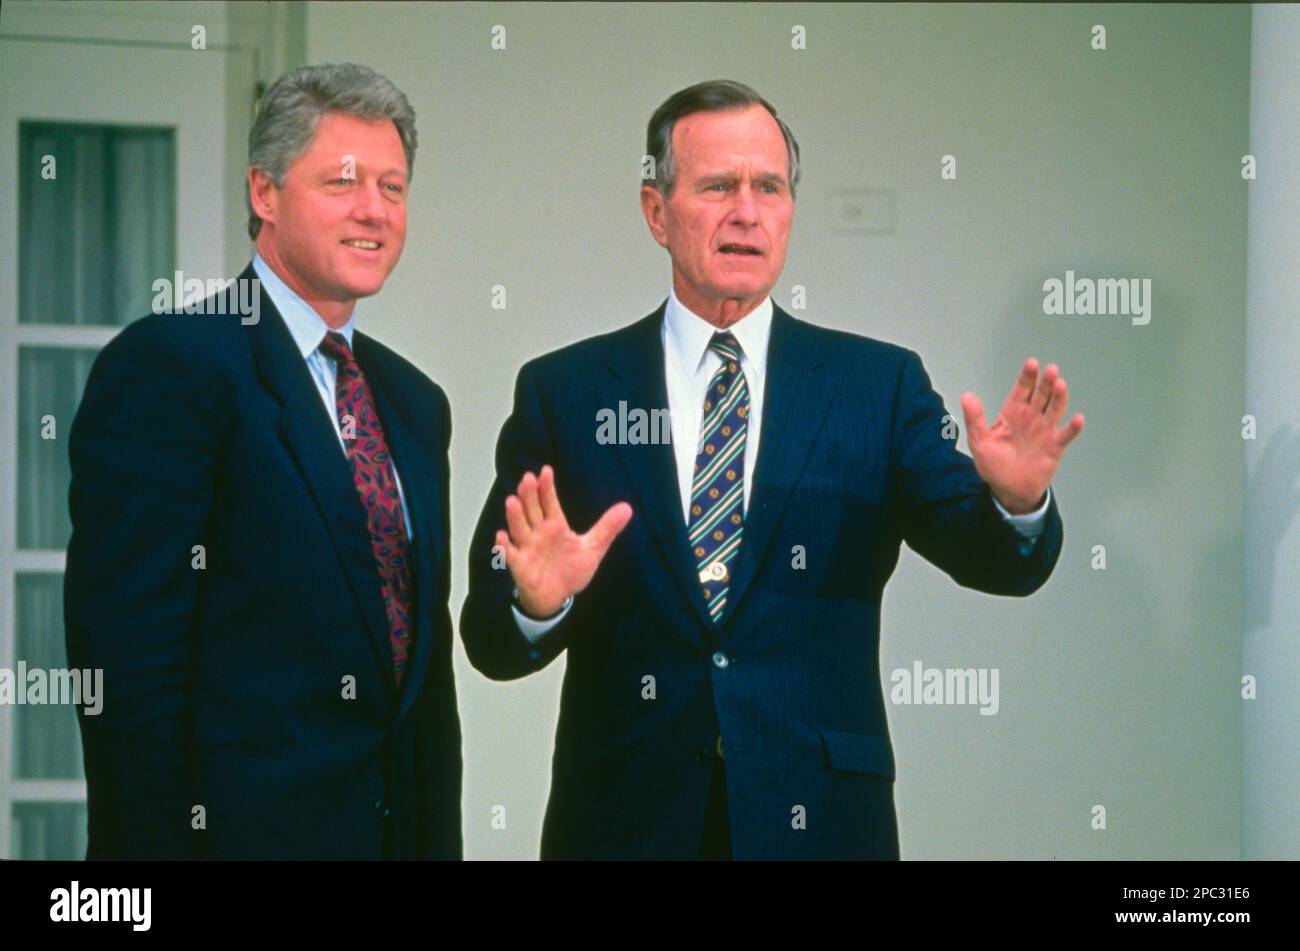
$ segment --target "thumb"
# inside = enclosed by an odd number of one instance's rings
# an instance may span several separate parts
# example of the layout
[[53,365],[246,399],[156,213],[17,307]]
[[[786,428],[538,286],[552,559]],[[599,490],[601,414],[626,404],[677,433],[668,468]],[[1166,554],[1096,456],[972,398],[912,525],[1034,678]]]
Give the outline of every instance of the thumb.
[[979,398],[972,392],[963,393],[960,401],[966,425],[968,442],[973,452],[974,447],[983,437],[987,429],[983,405]]
[[587,541],[603,554],[626,526],[632,517],[633,511],[631,506],[625,502],[619,502],[609,508],[586,534]]

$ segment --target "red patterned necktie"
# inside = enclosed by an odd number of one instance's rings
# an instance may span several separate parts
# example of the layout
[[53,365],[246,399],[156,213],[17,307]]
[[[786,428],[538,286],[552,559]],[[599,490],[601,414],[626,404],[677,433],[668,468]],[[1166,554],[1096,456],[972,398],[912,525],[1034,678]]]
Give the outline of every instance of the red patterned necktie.
[[319,346],[320,352],[337,363],[336,408],[356,489],[366,511],[371,543],[376,562],[390,633],[395,678],[399,688],[406,665],[411,637],[409,541],[393,465],[371,390],[344,336],[330,331]]

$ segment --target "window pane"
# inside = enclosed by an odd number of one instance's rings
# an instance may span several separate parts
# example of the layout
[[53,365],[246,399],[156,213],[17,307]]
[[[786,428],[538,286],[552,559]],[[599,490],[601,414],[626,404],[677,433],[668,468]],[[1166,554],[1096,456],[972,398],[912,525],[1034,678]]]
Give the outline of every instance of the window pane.
[[[70,348],[25,346],[19,348],[17,531],[18,548],[60,550],[66,548],[71,532],[68,499],[70,476],[67,443],[76,409],[92,364],[98,351],[92,348]],[[45,416],[53,416],[54,438],[42,438],[48,424],[42,421]]]
[[175,136],[173,129],[42,122],[20,122],[19,271],[19,321],[25,323],[98,325],[124,325],[150,311],[153,280],[173,277],[176,241]]
[[[48,703],[41,705],[14,705],[15,757],[12,766],[14,777],[20,779],[81,779],[85,774],[75,705]],[[68,663],[63,624],[62,597],[63,575],[47,573],[19,573],[15,580],[15,606],[16,662],[25,662],[27,672],[67,669]],[[47,690],[46,701],[57,699],[51,690]],[[17,689],[24,690],[24,684],[18,682]]]
[[88,817],[85,802],[28,803],[18,802],[12,806],[13,843],[10,848],[11,854],[0,857],[29,860],[76,860],[85,858],[88,841]]

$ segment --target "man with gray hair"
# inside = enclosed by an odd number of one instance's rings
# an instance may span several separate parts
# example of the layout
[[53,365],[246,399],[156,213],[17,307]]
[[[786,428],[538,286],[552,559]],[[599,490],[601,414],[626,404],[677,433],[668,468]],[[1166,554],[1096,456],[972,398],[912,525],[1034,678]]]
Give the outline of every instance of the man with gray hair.
[[[880,604],[903,541],[969,588],[1024,597],[1045,583],[1060,553],[1063,529],[1049,485],[1065,447],[1083,427],[1080,414],[1061,429],[1067,388],[1056,367],[1027,359],[997,420],[990,426],[974,393],[962,398],[973,460],[945,437],[946,411],[917,354],[897,345],[820,327],[786,314],[769,297],[784,264],[799,175],[799,146],[773,106],[742,83],[718,79],[670,95],[650,118],[640,203],[650,234],[669,253],[672,280],[665,302],[640,321],[532,360],[518,372],[514,409],[498,441],[496,479],[474,534],[461,631],[471,663],[496,680],[523,677],[567,655],[542,853],[546,858],[895,859],[900,855],[892,786],[896,773],[878,670]],[[647,438],[644,419],[669,419],[671,440]],[[495,570],[494,545],[510,570]]]
[[[128,326],[102,350],[89,377],[70,438],[72,538],[68,550],[64,601],[68,653],[72,665],[104,671],[102,712],[80,717],[88,792],[90,858],[461,858],[461,742],[451,662],[448,462],[451,415],[444,392],[408,361],[354,327],[356,301],[378,292],[402,253],[416,139],[414,111],[400,89],[367,67],[345,64],[297,68],[266,91],[250,135],[246,201],[256,254],[233,288],[204,303],[199,316],[154,313]],[[239,313],[234,300],[257,301],[256,320]]]

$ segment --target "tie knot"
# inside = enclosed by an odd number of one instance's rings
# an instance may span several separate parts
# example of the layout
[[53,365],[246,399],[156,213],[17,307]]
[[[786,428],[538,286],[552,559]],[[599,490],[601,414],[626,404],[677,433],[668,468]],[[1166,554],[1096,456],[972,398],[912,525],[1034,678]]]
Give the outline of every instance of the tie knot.
[[732,333],[728,331],[715,333],[709,342],[709,348],[720,355],[725,361],[736,361],[740,360],[741,350],[740,345]]
[[321,353],[333,359],[341,365],[347,365],[353,361],[353,355],[345,337],[340,332],[329,331],[319,345],[319,349]]

